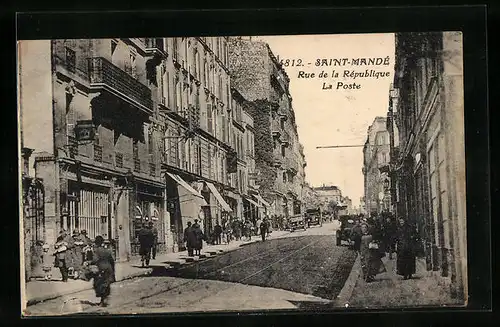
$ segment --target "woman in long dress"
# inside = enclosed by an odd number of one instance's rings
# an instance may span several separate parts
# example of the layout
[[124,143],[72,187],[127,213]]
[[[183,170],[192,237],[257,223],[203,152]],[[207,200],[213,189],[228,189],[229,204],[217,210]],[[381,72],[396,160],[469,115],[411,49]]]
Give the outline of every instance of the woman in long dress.
[[399,225],[396,242],[397,246],[397,274],[403,276],[403,279],[411,279],[413,274],[415,274],[416,270],[415,241],[415,236],[410,226],[406,223],[404,219],[400,218],[399,221]]
[[360,255],[361,263],[362,267],[363,277],[366,282],[372,282],[377,274],[381,273],[386,271],[381,258],[381,253],[379,248],[373,244],[379,244],[374,241],[373,235],[369,231],[368,224],[362,224],[361,227],[362,237],[361,235],[360,250]]
[[97,236],[95,239],[95,248],[91,264],[97,266],[98,270],[93,277],[93,288],[97,297],[101,298],[100,306],[108,306],[108,298],[110,294],[111,288],[111,284],[116,281],[115,274],[115,262],[113,258],[112,254],[110,250],[103,247],[104,240],[102,236]]

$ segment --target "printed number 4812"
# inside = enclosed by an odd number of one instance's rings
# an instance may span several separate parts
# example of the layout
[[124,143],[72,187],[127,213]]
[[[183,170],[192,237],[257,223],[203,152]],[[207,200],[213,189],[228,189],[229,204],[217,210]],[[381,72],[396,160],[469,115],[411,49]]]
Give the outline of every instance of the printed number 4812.
[[298,60],[292,59],[293,60],[287,59],[285,60],[281,60],[281,65],[286,66],[284,67],[293,66],[303,66],[302,61],[301,59],[296,59]]

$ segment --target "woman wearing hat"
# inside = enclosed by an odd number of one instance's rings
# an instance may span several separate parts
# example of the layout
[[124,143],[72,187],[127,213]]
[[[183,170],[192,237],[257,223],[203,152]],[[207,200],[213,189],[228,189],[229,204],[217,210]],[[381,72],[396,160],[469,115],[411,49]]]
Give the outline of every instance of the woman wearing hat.
[[100,306],[107,306],[111,288],[111,283],[116,282],[115,273],[115,262],[110,250],[103,247],[104,239],[101,235],[95,237],[95,247],[93,259],[90,264],[97,268],[93,276],[93,288],[97,297],[101,298]]

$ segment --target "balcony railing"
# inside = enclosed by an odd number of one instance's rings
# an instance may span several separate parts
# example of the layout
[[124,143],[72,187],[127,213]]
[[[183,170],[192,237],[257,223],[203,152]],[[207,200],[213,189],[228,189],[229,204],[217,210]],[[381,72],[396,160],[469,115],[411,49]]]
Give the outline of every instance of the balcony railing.
[[115,156],[115,161],[116,167],[121,168],[123,168],[123,154],[121,153],[116,153]]
[[78,142],[75,136],[68,136],[68,144],[70,157],[74,157],[79,154],[78,146]]
[[141,172],[141,163],[140,159],[136,156],[134,156],[134,171],[137,172]]
[[156,176],[156,164],[154,162],[150,162],[149,165],[150,171],[150,175],[154,177]]
[[127,73],[104,58],[99,57],[89,59],[89,73],[91,89],[104,88],[113,93],[124,100],[148,113],[152,113],[153,103],[150,89]]
[[102,162],[102,146],[100,145],[94,144],[94,161],[98,162]]

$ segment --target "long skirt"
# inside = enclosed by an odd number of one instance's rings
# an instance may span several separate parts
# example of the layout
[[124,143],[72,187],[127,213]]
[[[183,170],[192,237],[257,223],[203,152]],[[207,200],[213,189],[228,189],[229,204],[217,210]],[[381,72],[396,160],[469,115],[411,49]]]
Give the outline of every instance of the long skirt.
[[386,271],[386,269],[381,259],[380,251],[376,250],[368,250],[370,251],[365,251],[361,253],[361,262],[363,275],[364,279],[372,278],[378,274],[382,273]]
[[107,297],[110,295],[111,285],[115,280],[114,273],[112,270],[108,270],[103,270],[99,272],[100,273],[95,276],[94,275],[93,283],[93,287],[97,298],[98,297]]
[[68,251],[66,260],[68,268],[74,268],[74,271],[79,271],[82,269],[83,259],[82,247],[76,246]]
[[397,274],[402,276],[406,276],[410,275],[415,274],[416,270],[416,258],[414,253],[412,250],[404,249],[397,252]]

